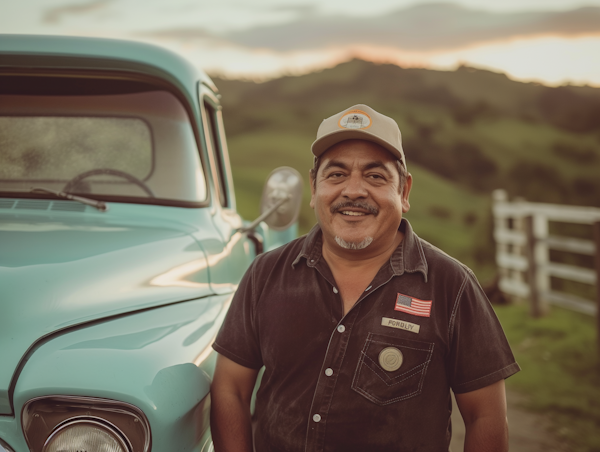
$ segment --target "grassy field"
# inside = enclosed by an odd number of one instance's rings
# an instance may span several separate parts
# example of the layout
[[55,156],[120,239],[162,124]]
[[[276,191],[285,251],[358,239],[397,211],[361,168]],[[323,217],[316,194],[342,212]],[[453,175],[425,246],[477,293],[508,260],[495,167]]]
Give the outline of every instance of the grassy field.
[[418,166],[409,164],[409,168],[414,180],[410,198],[411,206],[410,210],[405,216],[411,223],[416,233],[420,236],[472,268],[484,284],[494,278],[496,268],[489,263],[493,260],[487,253],[493,253],[495,247],[491,233],[491,198],[465,189],[444,179],[438,177],[429,171]]
[[554,423],[556,436],[567,443],[573,452],[600,452],[600,357],[596,342],[595,318],[556,307],[552,307],[550,314],[542,319],[531,318],[525,305],[494,306],[522,370],[507,380],[507,386],[527,396],[527,408],[547,414]]

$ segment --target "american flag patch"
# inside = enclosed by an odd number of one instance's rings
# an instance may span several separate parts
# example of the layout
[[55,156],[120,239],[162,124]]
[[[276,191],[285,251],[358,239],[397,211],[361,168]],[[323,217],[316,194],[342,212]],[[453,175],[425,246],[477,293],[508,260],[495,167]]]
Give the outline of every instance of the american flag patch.
[[432,301],[427,301],[421,300],[405,295],[398,293],[394,309],[397,311],[403,312],[414,315],[424,317],[430,317],[431,311]]

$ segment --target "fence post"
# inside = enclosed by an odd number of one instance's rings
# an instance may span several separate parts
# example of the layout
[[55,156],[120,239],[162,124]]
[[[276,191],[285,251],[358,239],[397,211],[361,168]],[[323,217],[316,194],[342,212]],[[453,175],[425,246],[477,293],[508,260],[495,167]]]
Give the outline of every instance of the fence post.
[[[528,213],[527,202],[525,198],[521,197],[516,197],[514,200],[514,204],[517,208],[512,217],[513,228],[515,232],[521,232],[527,239],[526,243],[522,245],[512,244],[511,254],[526,257],[529,265],[531,261],[528,254],[528,246],[529,242],[526,221],[526,216]],[[530,264],[528,267],[527,271],[513,271],[512,277],[514,281],[518,281],[520,284],[530,286],[529,279],[529,272]]]
[[[499,285],[502,288],[506,281],[508,281],[510,277],[509,270],[501,266],[500,256],[508,252],[508,246],[504,243],[496,239],[496,235],[505,231],[508,227],[508,220],[505,215],[501,215],[499,209],[496,207],[508,203],[508,197],[506,191],[501,189],[497,189],[492,192],[493,204],[493,215],[494,219],[493,228],[494,239],[496,244],[495,257],[496,264],[498,269]],[[511,298],[514,296],[506,294]]]
[[541,311],[543,316],[549,312],[549,304],[547,296],[551,289],[550,278],[548,271],[548,266],[550,258],[548,246],[547,242],[549,234],[549,225],[548,218],[540,214],[533,215],[533,234],[535,238],[534,257],[536,264],[536,283]]
[[597,308],[596,316],[597,326],[597,350],[600,355],[600,221],[593,222],[593,236],[595,244],[595,258],[596,280],[596,286]]
[[531,315],[535,318],[544,316],[547,312],[546,306],[542,299],[543,295],[540,290],[538,282],[538,268],[536,256],[536,241],[537,241],[534,229],[534,219],[533,215],[528,215],[523,218],[527,240],[526,252],[528,263],[528,276],[529,294],[531,306]]

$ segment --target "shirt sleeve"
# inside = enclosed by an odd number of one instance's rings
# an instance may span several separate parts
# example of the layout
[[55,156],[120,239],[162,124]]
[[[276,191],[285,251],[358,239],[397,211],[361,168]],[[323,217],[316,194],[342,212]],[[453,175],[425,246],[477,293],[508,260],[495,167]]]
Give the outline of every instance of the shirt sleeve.
[[515,360],[501,325],[488,299],[473,274],[469,271],[464,281],[451,317],[450,332],[451,344],[448,367],[451,387],[455,393],[464,393],[483,388],[512,375],[520,370]]
[[255,309],[256,304],[255,275],[256,262],[260,260],[260,255],[252,264],[243,277],[233,298],[232,303],[214,343],[213,348],[220,354],[245,367],[256,369],[261,369],[263,363],[258,336],[255,326]]

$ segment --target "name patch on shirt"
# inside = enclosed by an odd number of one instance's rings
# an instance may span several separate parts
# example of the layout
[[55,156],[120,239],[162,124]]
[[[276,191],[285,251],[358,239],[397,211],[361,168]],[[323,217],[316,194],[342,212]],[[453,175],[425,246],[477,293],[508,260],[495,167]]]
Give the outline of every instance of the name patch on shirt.
[[404,330],[409,331],[415,333],[419,333],[420,325],[419,325],[401,320],[383,317],[382,320],[382,326],[385,326]]

